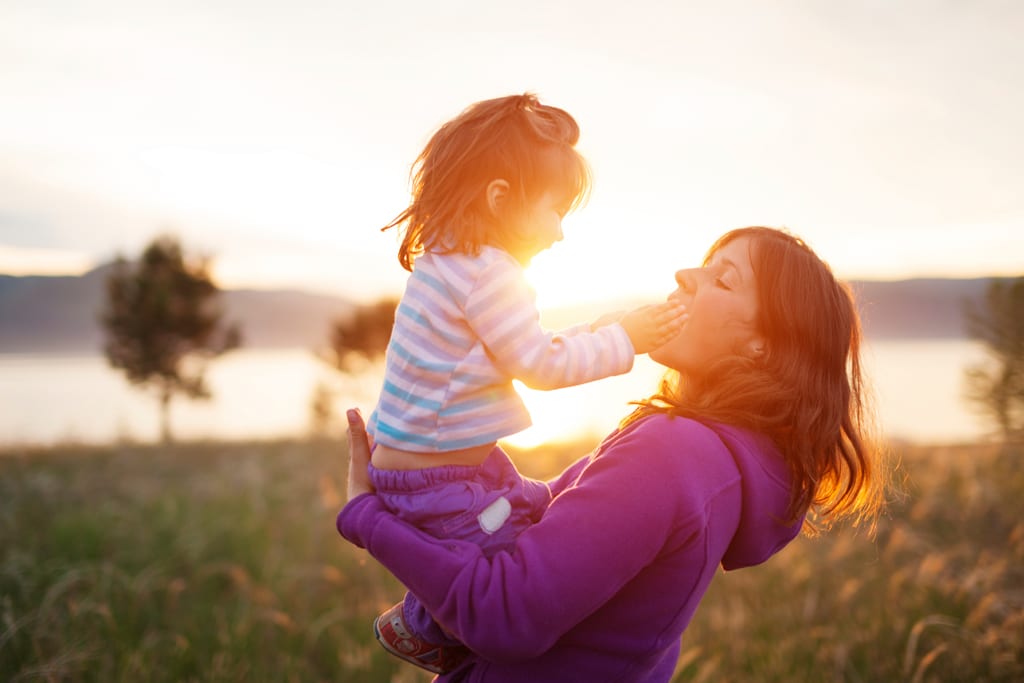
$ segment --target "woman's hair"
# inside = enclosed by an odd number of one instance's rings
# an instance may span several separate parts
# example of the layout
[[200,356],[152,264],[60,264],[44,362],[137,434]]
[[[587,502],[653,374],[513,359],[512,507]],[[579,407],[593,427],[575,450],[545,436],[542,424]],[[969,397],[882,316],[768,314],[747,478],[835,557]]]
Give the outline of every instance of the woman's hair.
[[[535,95],[527,93],[474,103],[435,132],[411,167],[412,202],[382,230],[398,227],[402,234],[399,259],[404,268],[411,271],[415,258],[428,249],[444,252],[477,253],[482,244],[502,246],[516,243],[515,220],[530,202],[549,190],[562,194],[567,212],[585,202],[591,185],[589,166],[575,148],[579,135],[578,123],[565,110],[540,103]],[[509,183],[509,193],[500,216],[496,219],[488,210],[486,192],[488,185],[497,178]]]
[[653,413],[665,413],[742,427],[770,436],[785,457],[793,475],[788,515],[794,521],[807,512],[824,526],[844,516],[873,524],[882,506],[889,475],[881,460],[884,454],[869,435],[873,426],[860,358],[861,332],[858,313],[849,287],[836,280],[830,269],[802,240],[778,229],[750,226],[725,233],[710,249],[705,264],[721,247],[743,236],[751,239],[751,260],[757,285],[756,331],[765,341],[765,353],[755,359],[738,353],[723,359],[698,377],[682,377],[674,369],[666,373],[656,394],[641,402],[624,424]]

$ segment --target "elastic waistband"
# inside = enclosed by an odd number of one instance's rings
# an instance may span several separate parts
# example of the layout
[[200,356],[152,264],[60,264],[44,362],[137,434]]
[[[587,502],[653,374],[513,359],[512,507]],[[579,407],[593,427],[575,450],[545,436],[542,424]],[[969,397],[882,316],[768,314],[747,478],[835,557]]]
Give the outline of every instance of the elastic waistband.
[[400,492],[422,490],[457,481],[478,480],[501,482],[510,470],[515,471],[514,466],[506,453],[496,445],[480,465],[444,465],[436,467],[416,470],[400,470],[378,469],[369,464],[369,469],[371,480],[376,489],[383,492]]

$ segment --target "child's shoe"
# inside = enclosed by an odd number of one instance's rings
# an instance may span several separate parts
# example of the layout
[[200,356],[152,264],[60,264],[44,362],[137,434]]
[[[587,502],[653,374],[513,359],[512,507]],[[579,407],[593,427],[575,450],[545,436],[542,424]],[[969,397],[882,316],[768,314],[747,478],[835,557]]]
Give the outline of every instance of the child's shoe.
[[403,603],[400,602],[379,616],[374,623],[374,634],[384,649],[395,656],[417,666],[437,674],[447,673],[455,668],[471,653],[464,645],[441,645],[428,642],[411,633],[405,624],[403,614]]

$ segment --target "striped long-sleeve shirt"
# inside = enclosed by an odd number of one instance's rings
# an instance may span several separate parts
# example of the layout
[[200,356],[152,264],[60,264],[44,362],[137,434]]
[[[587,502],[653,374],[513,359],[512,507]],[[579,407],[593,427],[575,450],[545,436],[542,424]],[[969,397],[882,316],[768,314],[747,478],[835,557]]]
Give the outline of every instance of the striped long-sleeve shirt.
[[486,444],[531,426],[530,416],[512,384],[514,378],[535,389],[556,389],[630,371],[636,353],[623,327],[616,323],[591,331],[588,325],[580,325],[556,334],[542,329],[533,291],[525,279],[522,268],[512,256],[497,248],[484,246],[478,255],[426,253],[417,258],[396,313],[394,328],[386,354],[385,380],[378,404],[367,425],[376,442],[402,450],[430,453],[461,449]]

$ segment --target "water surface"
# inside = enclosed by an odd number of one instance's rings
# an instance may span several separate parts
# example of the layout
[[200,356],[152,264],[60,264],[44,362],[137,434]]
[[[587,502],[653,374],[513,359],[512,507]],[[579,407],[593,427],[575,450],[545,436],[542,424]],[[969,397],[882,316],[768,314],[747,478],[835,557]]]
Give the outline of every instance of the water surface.
[[[104,442],[117,439],[155,440],[160,432],[155,394],[134,388],[99,355],[0,355],[0,443]],[[240,349],[210,364],[207,375],[214,399],[199,403],[177,398],[172,405],[172,427],[180,438],[268,438],[300,435],[309,431],[312,394],[318,382],[328,383],[338,395],[337,409],[356,404],[369,414],[380,379],[379,366],[355,376],[340,376],[304,349]],[[985,357],[977,343],[959,340],[878,341],[868,345],[866,359],[875,387],[880,423],[889,437],[932,443],[972,440],[985,434],[989,427],[962,398],[964,367]],[[631,374],[552,392],[522,391],[536,425],[508,440],[527,447],[548,440],[605,434],[629,411],[628,400],[647,396],[656,386],[661,367],[641,356]]]

